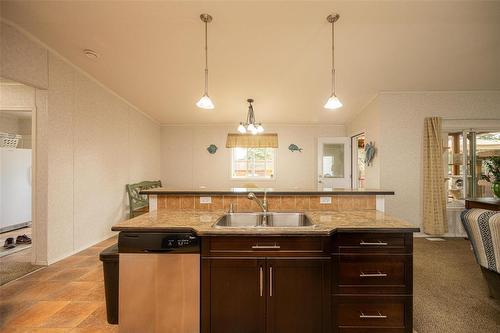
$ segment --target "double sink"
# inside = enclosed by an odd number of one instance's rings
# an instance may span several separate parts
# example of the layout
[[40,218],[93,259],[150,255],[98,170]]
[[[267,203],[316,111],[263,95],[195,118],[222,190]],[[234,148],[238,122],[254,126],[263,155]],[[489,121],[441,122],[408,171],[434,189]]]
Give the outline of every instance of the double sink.
[[291,213],[265,212],[267,213],[260,212],[255,213],[229,213],[222,216],[213,226],[216,228],[283,228],[306,227],[314,227],[314,225],[304,213]]

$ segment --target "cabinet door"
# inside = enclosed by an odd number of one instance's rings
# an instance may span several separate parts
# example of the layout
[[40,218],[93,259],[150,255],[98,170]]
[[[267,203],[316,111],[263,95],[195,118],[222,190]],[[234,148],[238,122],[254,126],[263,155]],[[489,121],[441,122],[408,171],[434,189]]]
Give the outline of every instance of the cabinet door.
[[267,296],[267,333],[301,333],[305,332],[312,333],[328,332],[330,324],[329,317],[330,292],[329,281],[330,267],[328,258],[306,259],[268,259],[266,268],[268,281]]
[[202,311],[204,320],[202,332],[221,333],[261,333],[265,331],[265,309],[266,303],[265,268],[265,260],[251,259],[211,259],[203,259],[202,289],[209,290],[204,294],[203,307]]

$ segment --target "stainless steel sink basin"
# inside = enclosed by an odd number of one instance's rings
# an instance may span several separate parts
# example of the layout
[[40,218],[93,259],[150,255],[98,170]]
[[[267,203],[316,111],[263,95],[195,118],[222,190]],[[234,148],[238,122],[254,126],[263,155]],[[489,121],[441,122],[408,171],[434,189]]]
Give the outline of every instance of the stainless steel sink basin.
[[[314,226],[309,219],[304,213],[282,213],[268,212],[267,214],[261,213],[232,213],[226,214],[219,219],[214,225],[215,228],[254,228],[258,227],[267,228],[283,228],[306,227],[310,227]],[[266,224],[263,223],[265,214],[267,218]]]

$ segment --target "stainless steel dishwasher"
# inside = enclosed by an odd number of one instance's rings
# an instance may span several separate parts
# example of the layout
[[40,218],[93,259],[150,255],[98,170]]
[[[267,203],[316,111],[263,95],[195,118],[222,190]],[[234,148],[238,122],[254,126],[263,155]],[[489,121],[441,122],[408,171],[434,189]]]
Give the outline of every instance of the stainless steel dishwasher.
[[119,333],[155,332],[170,333],[199,333],[200,329],[200,240],[192,233],[182,233],[120,232],[118,244],[119,252]]

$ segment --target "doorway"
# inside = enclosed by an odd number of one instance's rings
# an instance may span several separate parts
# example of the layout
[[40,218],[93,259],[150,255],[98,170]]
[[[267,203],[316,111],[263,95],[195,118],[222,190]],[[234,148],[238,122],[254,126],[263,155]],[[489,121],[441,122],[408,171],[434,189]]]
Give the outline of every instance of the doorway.
[[34,188],[33,174],[35,121],[34,89],[19,83],[4,79],[0,79],[0,93],[2,97],[0,101],[0,259],[2,268],[0,272],[0,285],[20,277],[40,267],[32,264],[33,254],[32,245],[33,210],[33,202]]
[[318,138],[318,160],[317,164],[318,172],[318,186],[325,188],[351,188],[351,157],[350,140],[346,137],[332,137],[330,138]]
[[353,189],[366,189],[366,174],[365,151],[365,142],[366,138],[365,133],[361,133],[351,137],[352,161],[352,180],[351,185]]

